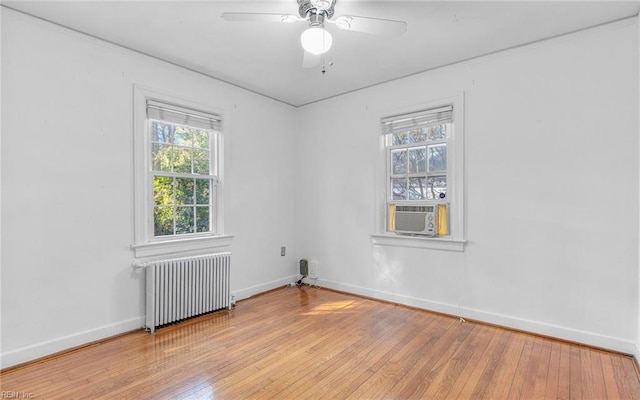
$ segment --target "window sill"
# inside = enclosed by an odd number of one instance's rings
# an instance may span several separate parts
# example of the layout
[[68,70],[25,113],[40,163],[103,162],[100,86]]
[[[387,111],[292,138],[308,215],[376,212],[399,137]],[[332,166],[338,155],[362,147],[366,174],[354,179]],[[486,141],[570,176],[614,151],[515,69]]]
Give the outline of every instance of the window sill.
[[150,242],[145,244],[133,245],[131,247],[134,251],[136,258],[166,255],[175,253],[199,251],[216,248],[225,247],[230,245],[234,236],[232,235],[218,235],[214,236],[168,240]]
[[388,234],[372,234],[371,236],[373,245],[401,247],[442,250],[459,252],[463,252],[466,241],[462,240],[456,240],[449,238],[440,238],[413,236],[393,234],[386,233]]

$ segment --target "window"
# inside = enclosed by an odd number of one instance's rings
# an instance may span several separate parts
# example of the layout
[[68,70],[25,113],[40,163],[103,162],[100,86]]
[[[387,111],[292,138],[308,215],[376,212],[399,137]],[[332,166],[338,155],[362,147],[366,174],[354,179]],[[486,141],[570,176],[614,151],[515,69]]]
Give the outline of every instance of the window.
[[463,103],[461,95],[382,117],[380,123],[384,155],[384,198],[381,202],[384,222],[380,223],[382,234],[372,235],[375,244],[445,249],[463,251],[464,238],[463,197]]
[[223,235],[222,200],[222,116],[200,105],[135,87],[134,98],[134,112],[135,184],[134,191],[136,203],[135,240],[134,249],[137,257],[189,251],[228,245],[231,237]]
[[421,200],[431,202],[447,202],[447,138],[452,128],[452,106],[439,109],[431,110],[416,114],[393,117],[384,119],[382,123],[386,146],[388,153],[387,157],[390,163],[388,167],[390,201]]
[[216,232],[216,196],[218,179],[216,175],[217,169],[216,144],[221,125],[220,117],[207,115],[190,110],[179,109],[173,106],[147,101],[148,131],[150,135],[150,171],[153,190],[153,236],[157,237]]

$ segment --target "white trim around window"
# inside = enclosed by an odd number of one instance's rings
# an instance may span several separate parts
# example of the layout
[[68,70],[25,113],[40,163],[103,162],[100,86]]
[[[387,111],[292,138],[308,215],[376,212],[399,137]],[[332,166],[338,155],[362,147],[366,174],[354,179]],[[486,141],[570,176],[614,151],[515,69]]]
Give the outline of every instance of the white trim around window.
[[224,233],[224,160],[223,134],[219,134],[217,140],[217,186],[216,222],[215,233],[185,235],[166,237],[155,237],[148,227],[153,225],[150,221],[153,217],[153,204],[150,191],[151,184],[149,171],[150,161],[150,135],[148,131],[147,105],[149,101],[155,101],[207,112],[224,117],[225,129],[229,126],[228,118],[219,110],[173,96],[157,92],[134,84],[133,94],[134,196],[134,242],[131,247],[134,251],[136,258],[145,257],[155,257],[169,254],[202,252],[215,248],[230,246],[233,236]]
[[[377,245],[455,251],[464,251],[466,240],[465,232],[464,155],[464,92],[458,94],[434,100],[397,109],[379,110],[379,161],[377,165],[377,176],[376,183],[378,187],[376,199],[376,222],[377,232],[371,235],[372,243]],[[449,220],[450,232],[449,236],[435,237],[403,235],[387,232],[387,207],[389,196],[387,147],[386,147],[383,122],[390,116],[410,114],[420,110],[430,110],[449,105],[453,106],[453,129],[450,136],[447,140],[447,195],[449,202]]]

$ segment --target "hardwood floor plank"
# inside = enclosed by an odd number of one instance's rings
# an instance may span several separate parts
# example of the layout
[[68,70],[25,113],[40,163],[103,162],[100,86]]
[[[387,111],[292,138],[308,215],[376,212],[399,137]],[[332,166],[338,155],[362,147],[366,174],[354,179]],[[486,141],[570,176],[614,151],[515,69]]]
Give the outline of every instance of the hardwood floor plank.
[[441,386],[439,397],[454,399],[464,398],[468,398],[470,394],[464,394],[464,388],[474,388],[484,369],[486,361],[490,359],[486,356],[488,352],[494,351],[498,341],[494,339],[498,336],[498,330],[492,330],[476,329],[474,338],[467,348],[467,346],[460,347],[458,362],[459,367],[458,376],[450,387],[445,386]]
[[399,318],[402,313],[386,314],[372,326],[369,332],[371,339],[359,342],[357,346],[353,347],[352,351],[345,354],[346,360],[336,360],[334,369],[327,366],[319,370],[316,374],[312,374],[310,380],[293,391],[282,391],[283,398],[306,398],[305,394],[310,394],[310,398],[332,398],[341,393],[351,393],[371,376],[373,372],[370,368],[375,365],[381,355],[386,354],[395,346],[398,340],[404,340],[403,332],[407,337],[412,335],[411,331],[404,332],[390,329],[380,329],[380,327],[393,326],[400,326],[400,322],[405,321],[406,315]]
[[539,353],[541,349],[541,345],[542,339],[534,337],[531,344],[530,353],[525,353],[521,354],[521,358],[519,366],[520,375],[518,384],[512,385],[511,391],[513,392],[516,385],[517,387],[518,398],[530,398],[532,397],[539,363]]
[[430,368],[435,361],[439,359],[451,340],[447,333],[457,328],[458,321],[454,318],[438,316],[432,325],[430,325],[430,329],[425,329],[423,333],[429,333],[419,352],[419,356],[409,371],[406,372],[402,379],[397,382],[391,389],[389,394],[398,398],[405,398],[410,397],[410,393],[417,384],[424,384],[425,382],[422,372]]
[[[407,374],[415,365],[428,351],[433,342],[430,333],[429,334],[431,325],[425,325],[425,329],[410,336],[408,341],[403,343],[403,347],[393,351],[392,355],[382,366],[378,367],[376,372],[367,380],[367,384],[361,386],[350,395],[354,398],[378,398],[389,392],[389,388],[396,386],[400,382],[404,380]],[[437,322],[433,320],[432,324]]]
[[[546,395],[547,382],[550,378],[551,355],[552,345],[553,343],[547,340],[540,340],[538,351],[538,364],[534,376],[532,377],[533,383],[531,396],[528,398],[537,399],[544,399]],[[523,394],[523,396],[527,396],[529,394]]]
[[602,372],[608,399],[618,399],[622,398],[619,392],[616,377],[614,373],[614,370],[611,353],[602,352],[600,355]]
[[462,384],[466,383],[466,376],[461,374],[473,353],[470,349],[478,349],[473,344],[479,334],[478,325],[466,323],[465,325],[469,325],[470,329],[469,333],[455,345],[453,354],[447,358],[439,372],[434,378],[432,383],[422,397],[440,399],[445,398],[457,381],[462,381]]
[[640,392],[634,390],[636,386],[629,383],[633,382],[638,384],[638,375],[629,368],[633,366],[633,361],[628,357],[618,355],[617,357],[611,356],[611,358],[613,365],[614,378],[617,383],[620,398],[625,399],[640,399]]
[[267,399],[385,398],[406,399],[499,399],[522,398],[557,399],[627,399],[640,398],[640,383],[632,359],[626,356],[473,322],[460,322],[456,318],[322,289],[304,287],[275,290],[240,302],[234,310],[210,314],[161,328],[153,334],[137,331],[0,373],[1,391],[28,392],[41,399]]
[[578,400],[579,399],[583,399],[583,389],[582,372],[581,368],[582,366],[580,350],[579,346],[575,345],[571,345],[570,350],[570,398]]
[[[375,393],[391,378],[387,374],[386,365],[391,362],[392,358],[408,345],[415,336],[410,330],[408,332],[401,334],[401,340],[394,341],[394,347],[388,348],[368,365],[362,365],[366,370],[361,374],[366,380],[359,379],[350,384],[339,393],[335,397],[354,398],[368,398],[364,394],[368,392]],[[352,383],[359,382],[357,386]]]
[[[367,334],[353,346],[344,355],[352,360],[346,363],[340,361],[340,358],[334,358],[330,364],[325,364],[309,383],[313,384],[314,381],[321,380],[326,377],[329,384],[321,388],[319,393],[330,391],[335,391],[339,388],[341,383],[347,381],[349,376],[356,374],[364,369],[371,371],[375,371],[378,359],[372,358],[370,348],[380,347],[382,343],[376,339],[377,335],[371,335]],[[398,332],[394,330],[384,333],[383,340],[393,342],[398,336]],[[402,338],[401,342],[410,339],[412,333],[408,332],[406,336]],[[348,382],[351,388],[356,388],[355,381]],[[389,350],[385,355],[392,354],[393,350]],[[305,391],[309,391],[310,387],[304,387]],[[397,348],[397,341],[395,343],[394,349]],[[361,358],[360,354],[366,356]],[[346,391],[348,389],[342,388]]]
[[[357,336],[343,335],[338,337],[332,336],[331,343],[321,343],[327,341],[327,338],[318,338],[314,341],[302,346],[297,350],[279,354],[280,358],[279,363],[272,363],[260,371],[254,379],[244,381],[242,392],[229,392],[232,398],[249,398],[273,396],[281,392],[289,386],[290,382],[297,382],[305,378],[308,373],[336,356],[361,339]],[[314,351],[310,348],[321,344],[325,345],[319,350]]]
[[571,399],[571,351],[572,345],[567,343],[559,343],[560,347],[560,361],[558,383],[557,395],[558,399]]
[[509,394],[508,392],[507,398],[511,399],[522,398],[522,390],[524,385],[527,381],[526,371],[529,370],[529,365],[531,361],[533,350],[533,348],[537,338],[528,334],[525,338],[525,342],[512,375],[512,379],[510,383]]
[[583,394],[584,398],[600,399],[607,398],[607,394],[603,374],[600,355],[598,351],[584,347],[581,347],[581,359],[583,363],[582,367],[583,375],[583,381],[585,381],[586,389]]
[[426,393],[435,385],[436,390],[440,381],[437,381],[441,376],[443,369],[460,345],[474,328],[474,324],[464,323],[453,323],[449,334],[443,335],[432,353],[428,363],[424,363],[421,368],[417,371],[410,383],[408,383],[400,393],[399,398],[424,398]]
[[465,398],[482,399],[496,370],[500,359],[501,358],[509,337],[508,333],[502,329],[495,329],[496,333],[492,342],[487,348],[481,359],[473,370],[472,374],[480,374],[477,380],[471,376],[461,394],[461,398]]
[[527,335],[523,334],[511,333],[511,339],[507,344],[507,346],[499,360],[499,363],[494,374],[493,378],[490,382],[482,398],[485,399],[503,399],[507,398],[514,377],[513,375],[526,341]]
[[549,342],[549,359],[547,377],[546,377],[544,393],[544,398],[560,398],[559,393],[559,387],[560,368],[561,344],[557,342]]

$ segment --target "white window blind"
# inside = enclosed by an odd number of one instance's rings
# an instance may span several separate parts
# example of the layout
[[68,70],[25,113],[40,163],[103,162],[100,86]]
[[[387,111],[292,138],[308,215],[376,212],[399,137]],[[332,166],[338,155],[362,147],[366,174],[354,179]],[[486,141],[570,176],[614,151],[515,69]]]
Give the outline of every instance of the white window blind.
[[427,126],[435,124],[440,124],[453,122],[453,107],[450,105],[442,107],[406,114],[399,115],[383,118],[381,121],[383,135],[394,133],[398,133],[418,128],[423,126]]
[[205,112],[183,108],[175,105],[161,103],[153,100],[147,100],[147,117],[151,119],[163,120],[172,123],[190,126],[196,128],[218,131],[222,131],[222,120],[219,116]]

